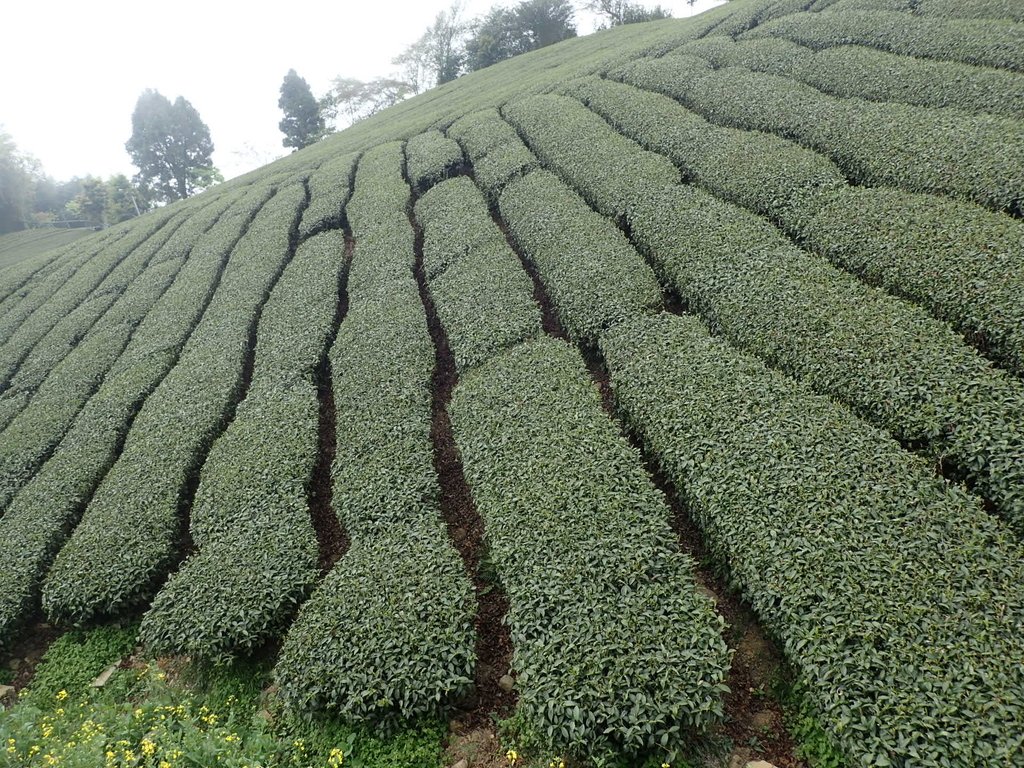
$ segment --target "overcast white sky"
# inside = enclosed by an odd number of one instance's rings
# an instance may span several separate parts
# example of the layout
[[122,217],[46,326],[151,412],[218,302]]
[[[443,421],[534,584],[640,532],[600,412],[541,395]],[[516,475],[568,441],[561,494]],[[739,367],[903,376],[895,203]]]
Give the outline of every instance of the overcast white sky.
[[[281,117],[277,104],[282,78],[291,67],[309,82],[316,96],[322,95],[336,75],[367,79],[392,73],[391,59],[420,36],[439,10],[450,7],[450,0],[293,2],[270,7],[232,0],[174,0],[166,3],[129,0],[5,0],[3,11],[4,42],[0,50],[0,123],[21,150],[37,158],[47,174],[61,181],[77,176],[136,172],[123,146],[131,134],[131,112],[143,89],[155,88],[172,100],[180,94],[191,102],[209,127],[215,145],[214,162],[228,179],[286,154],[277,125]],[[698,0],[693,10],[682,0],[660,0],[678,18],[713,7],[725,0]],[[477,16],[496,4],[513,5],[515,0],[466,0],[464,16]],[[594,18],[577,12],[577,25],[582,35],[593,30]]]

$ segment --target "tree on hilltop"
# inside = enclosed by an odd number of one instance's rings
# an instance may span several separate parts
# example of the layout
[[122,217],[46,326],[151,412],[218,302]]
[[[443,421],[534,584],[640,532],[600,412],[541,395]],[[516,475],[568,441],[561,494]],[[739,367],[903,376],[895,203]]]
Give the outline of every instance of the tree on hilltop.
[[671,18],[671,12],[658,5],[651,8],[625,0],[589,0],[584,7],[594,13],[605,18],[611,27],[662,19]]
[[155,199],[169,202],[187,197],[223,179],[212,163],[213,146],[209,130],[197,111],[187,100],[180,96],[172,103],[156,90],[147,89],[139,98],[132,116],[133,133],[125,146],[139,172],[135,178],[141,187],[151,189]]
[[449,9],[438,13],[433,23],[416,42],[409,46],[391,62],[402,69],[402,81],[410,85],[416,93],[453,80],[462,73],[463,53],[461,42],[468,28],[462,17],[462,2],[454,2]]
[[576,36],[573,6],[566,0],[524,0],[511,8],[493,6],[490,11],[473,25],[471,33],[465,44],[465,62],[468,70],[475,71],[520,54]]
[[279,123],[279,129],[286,135],[282,142],[285,147],[302,148],[318,141],[325,133],[325,123],[320,104],[314,96],[306,80],[300,77],[294,69],[290,69],[286,75],[281,86],[278,105],[284,113],[284,117]]

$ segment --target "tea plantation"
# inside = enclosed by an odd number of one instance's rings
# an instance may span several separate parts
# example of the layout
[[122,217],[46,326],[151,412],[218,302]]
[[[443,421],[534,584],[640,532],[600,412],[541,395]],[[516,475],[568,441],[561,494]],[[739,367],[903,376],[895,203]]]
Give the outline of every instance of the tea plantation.
[[0,647],[16,645],[41,619],[66,628],[139,620],[138,641],[148,653],[220,662],[271,654],[274,687],[285,707],[383,731],[470,708],[510,716],[535,745],[573,761],[670,761],[723,727],[735,650],[728,623],[692,553],[701,554],[779,649],[832,753],[847,766],[1024,766],[1024,13],[1014,0],[735,0],[696,17],[615,28],[532,52],[423,93],[271,165],[125,224],[13,260],[0,274]]

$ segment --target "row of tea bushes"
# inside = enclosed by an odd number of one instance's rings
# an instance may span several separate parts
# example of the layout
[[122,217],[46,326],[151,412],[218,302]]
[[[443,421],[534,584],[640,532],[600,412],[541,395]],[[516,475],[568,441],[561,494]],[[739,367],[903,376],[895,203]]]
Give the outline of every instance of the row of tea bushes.
[[734,41],[726,37],[709,37],[680,46],[674,53],[701,57],[717,68],[738,67],[795,79],[836,97],[896,102],[936,108],[951,107],[975,113],[989,112],[1019,119],[1024,117],[1024,74],[951,62],[916,58],[894,54],[864,46],[842,45],[817,51],[784,38],[766,37]]
[[12,501],[0,523],[0,533],[5,541],[17,542],[0,574],[0,645],[11,639],[19,626],[40,607],[41,584],[49,566],[78,521],[83,510],[118,455],[141,404],[169,372],[211,298],[233,246],[271,193],[267,187],[239,192],[234,205],[198,240],[179,272],[178,277],[136,329],[131,341],[46,463]]
[[176,364],[141,408],[127,437],[123,451],[93,496],[78,527],[55,561],[44,585],[43,606],[53,620],[76,623],[129,610],[150,598],[178,557],[190,479],[198,472],[213,441],[223,430],[241,391],[248,344],[260,308],[292,254],[292,239],[307,198],[302,183],[279,190],[257,215],[235,247],[213,297]]
[[459,383],[449,409],[468,484],[485,525],[489,553],[510,604],[506,621],[510,628],[520,716],[542,741],[562,753],[598,754],[609,748],[621,753],[670,752],[723,718],[722,696],[730,655],[721,635],[724,627],[710,599],[695,586],[692,560],[679,552],[664,499],[651,483],[640,458],[604,412],[579,353],[561,340],[545,338],[518,345],[467,374]]
[[140,640],[155,652],[181,653],[216,659],[250,651],[277,636],[319,576],[317,538],[310,519],[308,496],[319,447],[319,409],[316,374],[334,328],[345,249],[344,233],[337,230],[318,234],[302,244],[276,284],[260,316],[252,383],[229,428],[216,440],[203,467],[190,518],[191,538],[199,552],[189,557],[156,596],[140,628]]
[[1018,656],[1024,609],[1024,552],[1018,542],[967,493],[935,476],[930,466],[842,408],[710,336],[697,319],[662,315],[622,325],[604,335],[601,344],[619,411],[681,493],[713,552],[727,564],[730,574],[805,683],[824,725],[853,765],[902,765],[956,767],[1012,764],[1024,751],[1024,667],[1008,661]]
[[539,334],[541,322],[539,309],[532,296],[532,282],[492,218],[481,193],[468,177],[446,180],[423,195],[415,205],[416,218],[423,230],[423,258],[424,274],[440,323],[446,330],[449,345],[458,373],[477,365],[504,349]]
[[346,210],[356,244],[348,281],[349,308],[330,352],[336,413],[337,450],[332,468],[334,509],[352,545],[304,603],[286,638],[274,673],[284,699],[298,709],[328,709],[351,721],[385,722],[439,713],[462,695],[471,684],[475,653],[472,586],[441,519],[430,432],[435,353],[414,274],[414,231],[408,217],[411,191],[402,174],[404,161],[402,144],[381,144],[364,154],[356,171],[355,190]]

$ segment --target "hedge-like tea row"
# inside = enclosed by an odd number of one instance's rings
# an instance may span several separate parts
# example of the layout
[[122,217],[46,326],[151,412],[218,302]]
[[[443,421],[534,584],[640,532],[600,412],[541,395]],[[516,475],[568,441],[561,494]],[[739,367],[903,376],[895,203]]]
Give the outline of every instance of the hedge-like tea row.
[[[965,203],[883,189],[851,189],[825,167],[815,164],[815,154],[773,137],[783,145],[778,153],[748,153],[767,138],[764,134],[744,134],[734,129],[715,128],[668,98],[617,83],[593,80],[577,86],[577,95],[618,128],[647,148],[665,154],[716,195],[765,215],[843,266],[896,293],[919,301],[936,316],[950,322],[973,341],[981,335],[982,346],[992,358],[1019,372],[1021,351],[1019,287],[1024,281],[1024,267],[1019,246],[1022,229],[1018,221]],[[800,157],[808,158],[803,166],[796,164]]]
[[2,401],[12,397],[30,397],[55,367],[73,351],[80,340],[99,329],[130,320],[133,301],[126,293],[139,290],[137,286],[145,274],[144,270],[156,270],[165,262],[183,259],[188,250],[180,252],[170,247],[176,230],[189,216],[202,217],[206,211],[187,211],[179,214],[160,231],[141,244],[118,267],[127,267],[131,262],[132,270],[115,269],[96,289],[94,295],[79,303],[71,302],[60,308],[64,310],[59,320],[18,360],[9,361],[0,377],[10,385],[0,398],[0,410],[4,410]]
[[66,347],[85,334],[94,322],[142,271],[182,220],[184,213],[172,217],[161,210],[153,219],[138,227],[80,267],[48,299],[20,324],[0,348],[0,386],[7,384],[25,358],[39,342],[50,334],[61,339]]
[[302,184],[296,184],[279,191],[262,209],[235,248],[212,299],[177,363],[142,407],[126,440],[122,454],[101,483],[70,540],[60,552],[44,585],[43,606],[52,619],[73,623],[119,613],[148,599],[175,561],[182,531],[181,507],[185,502],[189,478],[198,471],[211,443],[222,430],[242,384],[244,359],[254,317],[290,256],[290,241],[307,198]]
[[462,150],[457,142],[436,130],[430,130],[410,138],[406,144],[407,177],[415,189],[425,190],[454,174],[464,162]]
[[322,230],[340,228],[342,224],[344,207],[351,193],[353,176],[358,155],[354,153],[339,156],[321,165],[310,177],[308,183],[310,202],[303,214],[299,229],[299,236],[304,239]]
[[237,195],[234,206],[195,244],[176,279],[135,331],[128,346],[80,414],[51,457],[15,497],[0,522],[0,538],[15,543],[0,573],[0,645],[11,638],[19,626],[39,608],[41,585],[45,572],[76,524],[86,504],[120,452],[120,446],[140,406],[175,363],[181,349],[206,306],[233,245],[271,192],[264,187]]
[[[579,128],[587,131],[588,141],[614,133],[605,120],[646,149],[662,154],[676,164],[687,178],[695,180],[722,198],[738,204],[764,216],[790,231],[799,231],[822,203],[847,184],[835,164],[812,151],[775,136],[715,126],[666,97],[610,80],[587,79],[578,81],[567,91],[599,114],[604,121],[570,100],[560,105],[560,109],[571,111]],[[635,157],[648,157],[633,143],[617,145]],[[567,154],[558,168],[572,167],[572,156]],[[587,142],[580,141],[576,153],[587,152]],[[640,193],[649,186],[632,181],[633,186]],[[593,152],[590,164],[600,164],[600,155]],[[662,185],[661,179],[656,177],[650,181]],[[615,183],[608,183],[603,189],[611,189]]]
[[123,351],[134,328],[172,282],[184,259],[180,258],[153,266],[124,295],[135,304],[137,314],[124,323],[106,324],[90,333],[64,360],[60,362],[34,393],[17,393],[10,401],[22,400],[24,407],[11,421],[0,435],[0,508],[6,508],[17,491],[28,481],[64,435],[87,400],[96,390],[115,361]]
[[650,191],[632,205],[629,223],[636,242],[643,248],[661,276],[717,331],[736,344],[810,385],[814,390],[844,402],[862,417],[908,442],[923,444],[971,478],[1016,528],[1024,533],[1024,383],[993,368],[943,322],[935,320],[919,308],[862,284],[825,261],[795,247],[766,221],[689,186]]
[[971,0],[967,3],[956,0],[835,0],[829,9],[847,11],[862,10],[900,11],[926,16],[936,16],[954,19],[1001,19],[1019,21],[1024,21],[1024,9],[1017,0]]
[[[38,282],[58,268],[63,263],[90,248],[100,248],[100,242],[109,243],[111,238],[115,238],[123,234],[124,227],[113,230],[109,229],[100,234],[85,238],[84,242],[75,241],[51,250],[47,253],[27,258],[0,271],[0,317],[12,307]],[[4,239],[6,243],[12,235],[7,235]],[[28,234],[30,230],[26,230],[19,234]],[[44,232],[48,230],[38,230]]]
[[966,3],[959,0],[918,0],[914,9],[916,13],[926,16],[932,15],[951,18],[980,19],[1009,19],[1019,22],[1024,22],[1024,7],[1016,0],[972,0]]
[[862,45],[914,57],[956,61],[982,66],[1024,71],[1024,26],[1006,21],[975,19],[951,19],[929,16],[913,16],[902,12],[829,10],[822,13],[798,13],[772,20],[745,33],[742,37],[783,37],[816,49],[848,44]]
[[333,710],[348,720],[382,721],[439,713],[470,686],[474,661],[473,589],[441,519],[430,435],[434,349],[427,330],[426,316],[414,276],[414,232],[407,216],[411,190],[402,177],[402,145],[386,143],[366,152],[359,165],[347,214],[356,243],[349,278],[349,309],[331,351],[338,449],[333,464],[333,506],[351,541],[351,547],[303,606],[285,641],[274,673],[284,698],[295,707]]
[[895,186],[911,191],[947,194],[974,201],[997,210],[1015,210],[1024,198],[1024,122],[993,114],[974,114],[902,104],[869,102],[859,99],[838,99],[790,78],[732,67],[712,71],[703,60],[681,55],[631,64],[616,72],[616,78],[669,95],[717,124],[773,133],[796,141],[832,159],[854,183]]
[[[179,220],[168,225],[175,234],[167,241],[159,233],[140,245],[133,254],[144,252],[150,265],[134,282],[112,294],[103,293],[97,300],[81,305],[57,324],[42,342],[41,359],[35,361],[18,388],[8,390],[0,400],[0,414],[5,427],[0,436],[0,510],[5,509],[15,494],[31,477],[63,436],[84,404],[97,388],[130,339],[132,333],[171,283],[196,240],[216,219],[226,206],[219,201],[195,213],[176,230]],[[97,319],[78,311],[98,303],[109,308]],[[35,363],[45,362],[46,350],[53,352],[52,368],[48,370],[35,369]],[[68,320],[82,321],[77,331],[74,322],[66,324]],[[57,354],[61,346],[66,355]]]
[[906,765],[942,768],[1015,764],[1024,750],[1024,667],[1018,663],[1024,614],[1024,548],[968,494],[936,477],[930,466],[840,407],[710,337],[699,321],[664,315],[624,324],[604,335],[601,344],[620,412],[672,481],[695,516],[712,551],[726,562],[731,576],[805,682],[824,725],[854,765]]
[[215,443],[202,470],[190,520],[192,539],[199,552],[189,558],[158,593],[140,628],[140,640],[153,650],[219,658],[254,648],[279,633],[295,606],[305,598],[318,575],[318,546],[308,507],[309,487],[318,453],[319,411],[315,374],[332,332],[345,249],[344,235],[338,230],[319,234],[303,244],[278,281],[259,319],[252,385],[229,427]]
[[424,272],[439,320],[445,329],[457,371],[461,372],[477,365],[504,349],[539,334],[541,325],[540,311],[533,298],[533,284],[496,224],[492,221],[486,201],[471,179],[461,177],[441,182],[418,200],[415,207],[416,217],[423,229]]
[[585,347],[594,347],[600,332],[627,318],[655,311],[662,305],[661,292],[653,273],[613,222],[590,209],[585,201],[547,170],[537,170],[509,185],[500,197],[500,212],[517,246],[536,269],[562,326],[572,339]]
[[736,42],[724,37],[710,37],[681,46],[676,52],[702,57],[718,68],[735,66],[796,79],[830,95],[845,98],[861,98],[879,102],[893,101],[928,107],[952,107],[976,113],[989,112],[1019,119],[1024,117],[1024,74],[951,62],[912,58],[862,46],[844,45],[817,51],[782,38],[753,38]]
[[1024,224],[1008,216],[982,211],[969,204],[891,190],[849,188],[822,207],[803,232],[807,246],[849,270],[929,308],[937,316],[949,322],[986,354],[1022,377],[1024,371]]
[[755,2],[735,3],[739,8],[707,33],[706,37],[734,37],[775,18],[807,10],[812,0],[758,0]]
[[[579,104],[562,95],[530,96],[505,106],[505,116],[523,136],[527,144],[547,167],[554,167],[562,177],[568,179],[586,200],[602,214],[619,222],[625,220],[627,201],[634,198],[648,184],[668,185],[680,182],[680,173],[670,160],[652,153],[636,153],[636,143],[609,129],[598,134],[591,130],[592,120],[601,120]],[[587,132],[585,140],[579,131]]]
[[486,109],[466,116],[452,124],[448,130],[448,135],[457,140],[472,163],[475,180],[484,193],[490,205],[494,208],[503,189],[512,181],[527,174],[538,166],[536,158],[523,144],[513,128],[501,118],[496,109]]
[[651,485],[639,456],[604,413],[579,353],[562,341],[544,337],[513,348],[463,377],[450,405],[454,433],[474,499],[485,524],[490,555],[510,602],[507,620],[512,641],[520,711],[534,731],[555,750],[596,754],[609,747],[629,753],[678,747],[689,736],[721,720],[723,683],[729,664],[729,652],[721,636],[724,625],[709,599],[696,589],[691,558],[679,552],[662,495]]
[[7,296],[0,304],[0,343],[5,342],[32,313],[41,306],[62,286],[68,281],[75,271],[106,250],[115,246],[121,238],[128,236],[130,229],[126,226],[120,226],[106,231],[97,237],[88,237],[82,243],[75,242],[59,259],[40,269]]

